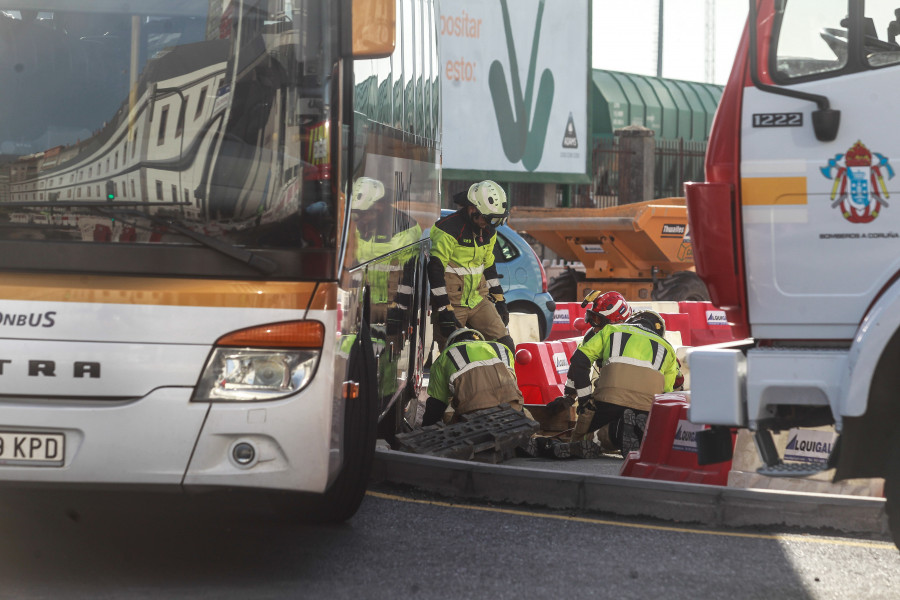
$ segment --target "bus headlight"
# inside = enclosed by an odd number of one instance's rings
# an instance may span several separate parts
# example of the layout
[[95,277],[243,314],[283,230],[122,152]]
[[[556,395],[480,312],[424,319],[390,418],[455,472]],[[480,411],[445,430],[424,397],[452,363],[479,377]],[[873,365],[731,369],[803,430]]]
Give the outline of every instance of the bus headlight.
[[192,399],[200,401],[251,401],[275,399],[298,392],[307,385],[312,378],[318,362],[319,351],[279,351],[248,349],[219,348],[214,350],[208,361]]
[[[312,379],[318,365],[324,328],[321,323],[310,321],[300,321],[253,328],[232,333],[220,338],[208,359],[195,390],[192,401],[253,401],[272,400],[288,396],[302,390]],[[260,348],[255,346],[294,346]]]

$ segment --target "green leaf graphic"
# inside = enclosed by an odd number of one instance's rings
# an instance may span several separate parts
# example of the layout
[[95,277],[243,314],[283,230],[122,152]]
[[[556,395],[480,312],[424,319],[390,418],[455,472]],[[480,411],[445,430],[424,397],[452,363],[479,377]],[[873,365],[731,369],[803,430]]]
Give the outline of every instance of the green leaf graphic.
[[529,171],[534,171],[539,165],[541,161],[547,132],[554,91],[554,81],[550,70],[545,70],[542,74],[531,130],[528,135],[522,160],[523,166]]
[[546,69],[542,72],[532,121],[532,98],[540,35],[540,29],[545,0],[539,2],[525,91],[523,95],[508,8],[506,0],[500,0],[508,49],[511,74],[512,95],[510,95],[502,64],[495,60],[489,69],[489,84],[503,149],[507,159],[514,163],[521,161],[528,171],[536,170],[541,160],[553,101],[554,81],[551,71]]
[[489,86],[496,116],[503,150],[508,160],[515,163],[520,161],[524,153],[525,140],[527,135],[526,121],[517,121],[514,114],[522,114],[524,107],[520,97],[514,109],[511,103],[503,68],[499,61],[493,61],[489,71]]

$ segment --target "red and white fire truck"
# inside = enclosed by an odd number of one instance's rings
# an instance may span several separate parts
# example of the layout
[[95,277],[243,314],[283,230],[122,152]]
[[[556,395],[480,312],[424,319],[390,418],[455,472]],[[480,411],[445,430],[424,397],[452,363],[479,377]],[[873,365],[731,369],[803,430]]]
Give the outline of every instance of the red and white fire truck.
[[695,350],[690,357],[692,384],[691,421],[718,426],[702,437],[703,451],[714,455],[715,443],[730,426],[751,429],[769,475],[805,475],[808,466],[781,460],[770,432],[833,423],[840,435],[829,460],[837,479],[884,476],[887,510],[894,539],[900,541],[900,207],[893,200],[900,196],[900,116],[895,95],[900,93],[900,1],[822,0],[814,2],[751,0],[748,22],[711,131],[706,162],[706,182],[686,184],[686,193],[696,269],[708,287],[712,302],[726,311],[734,331],[747,339],[730,345]]

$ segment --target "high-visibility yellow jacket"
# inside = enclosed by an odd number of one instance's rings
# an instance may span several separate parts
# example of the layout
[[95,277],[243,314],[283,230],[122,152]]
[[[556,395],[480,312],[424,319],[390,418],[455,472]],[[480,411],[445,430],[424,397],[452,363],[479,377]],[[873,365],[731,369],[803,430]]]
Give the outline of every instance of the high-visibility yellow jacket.
[[[371,266],[369,280],[372,302],[378,304],[395,302],[405,310],[411,306],[412,285],[415,275],[415,262],[409,259],[415,258],[416,250],[412,249],[408,252],[395,253],[389,260]],[[389,254],[394,251],[411,246],[421,239],[422,231],[419,225],[405,212],[394,209],[391,213],[392,217],[390,222],[398,229],[394,231],[374,231],[367,237],[362,235],[359,230],[353,229],[356,262],[361,264]]]
[[[674,348],[663,338],[636,325],[620,324],[610,324],[578,346],[572,356],[566,384],[566,394],[577,394],[580,404],[593,398],[607,402],[644,410],[649,410],[654,394],[672,391],[679,370]],[[600,375],[593,390],[590,380],[591,366],[596,362],[601,366]]]
[[441,310],[453,305],[474,308],[490,293],[495,301],[504,300],[494,261],[493,251],[496,240],[496,230],[490,226],[482,229],[475,227],[464,208],[436,222],[430,231],[431,253],[428,269],[433,309]]
[[446,404],[452,403],[457,413],[462,414],[507,403],[516,409],[522,405],[523,397],[516,380],[513,364],[513,352],[503,344],[493,341],[462,341],[448,346],[433,363],[429,375],[428,395]]

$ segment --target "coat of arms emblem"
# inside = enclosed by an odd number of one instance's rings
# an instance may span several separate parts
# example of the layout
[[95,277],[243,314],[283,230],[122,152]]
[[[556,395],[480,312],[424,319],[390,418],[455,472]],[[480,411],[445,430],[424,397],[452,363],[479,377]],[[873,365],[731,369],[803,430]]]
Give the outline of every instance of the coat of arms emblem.
[[840,207],[842,216],[847,220],[854,223],[869,223],[879,216],[882,207],[889,207],[887,200],[889,194],[885,182],[885,174],[890,181],[894,176],[894,171],[887,158],[879,153],[870,151],[861,141],[857,141],[845,154],[837,154],[820,170],[825,177],[834,180],[830,197],[832,208]]

